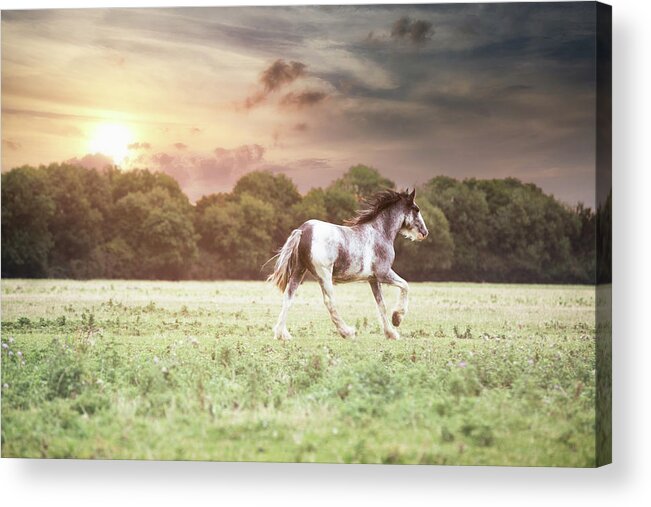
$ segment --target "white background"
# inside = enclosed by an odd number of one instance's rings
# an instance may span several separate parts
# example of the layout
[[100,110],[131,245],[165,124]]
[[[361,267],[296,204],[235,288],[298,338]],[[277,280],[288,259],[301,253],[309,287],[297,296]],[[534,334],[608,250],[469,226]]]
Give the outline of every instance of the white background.
[[[614,158],[613,162],[614,214],[614,284],[613,289],[614,464],[600,469],[537,469],[482,467],[391,466],[159,462],[32,460],[0,459],[0,502],[4,505],[128,505],[139,503],[150,505],[236,504],[271,505],[328,505],[345,504],[372,505],[445,504],[482,506],[651,505],[651,423],[650,412],[651,329],[646,318],[651,314],[648,204],[651,200],[651,137],[649,133],[651,79],[649,67],[651,46],[650,2],[643,0],[613,0],[613,66]],[[0,8],[209,5],[242,5],[245,1],[191,0],[116,2],[90,0],[20,1],[0,0]],[[307,3],[252,0],[249,4]]]

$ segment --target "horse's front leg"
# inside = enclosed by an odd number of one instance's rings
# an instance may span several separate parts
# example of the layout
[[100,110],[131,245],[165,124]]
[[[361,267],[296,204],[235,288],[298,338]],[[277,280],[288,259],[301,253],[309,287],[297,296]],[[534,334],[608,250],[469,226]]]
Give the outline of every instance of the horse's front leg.
[[376,301],[382,326],[387,339],[399,339],[400,336],[396,329],[392,326],[388,319],[384,302],[380,283],[376,279],[368,281]]
[[336,309],[334,297],[334,290],[331,271],[324,268],[316,270],[323,295],[324,303],[329,312],[330,316],[340,335],[344,338],[351,338],[355,336],[356,332],[355,328],[347,325],[341,317]]
[[398,302],[396,307],[392,315],[392,322],[394,326],[398,327],[402,320],[408,309],[408,292],[409,288],[407,282],[398,275],[391,269],[384,278],[379,281],[398,287],[400,290]]

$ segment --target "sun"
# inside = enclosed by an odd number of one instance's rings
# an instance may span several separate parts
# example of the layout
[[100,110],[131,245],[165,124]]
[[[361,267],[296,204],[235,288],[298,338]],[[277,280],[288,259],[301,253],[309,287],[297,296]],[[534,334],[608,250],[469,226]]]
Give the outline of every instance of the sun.
[[126,125],[114,123],[102,123],[95,128],[92,134],[89,144],[89,149],[91,153],[100,153],[113,159],[113,162],[118,165],[124,161],[128,154],[128,145],[133,142],[133,134],[130,129]]

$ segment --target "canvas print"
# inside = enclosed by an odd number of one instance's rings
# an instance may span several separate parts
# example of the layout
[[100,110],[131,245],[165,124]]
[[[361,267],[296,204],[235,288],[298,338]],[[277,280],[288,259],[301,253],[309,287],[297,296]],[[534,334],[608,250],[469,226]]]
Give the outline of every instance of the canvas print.
[[4,458],[50,458],[593,467],[611,462],[611,8],[595,2],[400,5],[9,10],[2,11],[2,114],[1,451]]

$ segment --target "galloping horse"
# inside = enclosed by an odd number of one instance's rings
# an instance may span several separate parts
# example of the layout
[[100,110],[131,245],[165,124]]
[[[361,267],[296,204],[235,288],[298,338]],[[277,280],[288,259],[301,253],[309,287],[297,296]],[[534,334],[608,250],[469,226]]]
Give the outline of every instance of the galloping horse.
[[[286,327],[286,317],[296,292],[308,270],[317,280],[322,290],[324,302],[340,335],[345,338],[353,337],[356,329],[346,324],[337,311],[334,300],[333,283],[368,281],[376,301],[385,335],[389,339],[398,339],[399,335],[395,327],[399,326],[407,311],[408,303],[408,283],[391,269],[395,256],[394,241],[398,233],[412,240],[422,240],[429,234],[415,199],[415,189],[412,193],[384,190],[365,202],[367,206],[342,226],[317,220],[309,220],[293,231],[277,255],[274,272],[268,277],[284,292],[282,308],[273,332],[277,339],[292,339]],[[381,284],[395,285],[400,289],[398,304],[392,315],[392,323],[388,320],[382,294]]]

